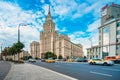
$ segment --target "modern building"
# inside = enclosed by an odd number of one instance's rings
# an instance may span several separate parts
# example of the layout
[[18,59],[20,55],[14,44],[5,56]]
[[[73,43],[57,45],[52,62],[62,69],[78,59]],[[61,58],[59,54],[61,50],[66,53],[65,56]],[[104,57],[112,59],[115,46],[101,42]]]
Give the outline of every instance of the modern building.
[[75,44],[71,42],[69,37],[68,36],[63,34],[59,35],[58,33],[59,32],[55,30],[55,22],[54,24],[53,19],[51,15],[50,8],[49,6],[49,11],[47,16],[46,19],[45,23],[43,25],[43,30],[44,31],[40,32],[40,55],[41,53],[40,58],[43,58],[45,53],[48,52],[52,52],[57,55],[57,57],[60,55],[62,55],[63,58],[78,57],[83,56],[83,48],[81,44]]
[[40,43],[39,42],[33,41],[30,45],[30,52],[32,57],[35,58],[37,57],[40,58]]
[[105,58],[105,56],[111,56],[120,55],[120,5],[112,3],[108,3],[110,4],[106,4],[101,10],[101,26],[99,28],[99,43],[101,58]]
[[97,46],[92,46],[91,48],[87,48],[87,57],[88,59],[97,58],[101,58],[100,52],[100,48],[98,44]]

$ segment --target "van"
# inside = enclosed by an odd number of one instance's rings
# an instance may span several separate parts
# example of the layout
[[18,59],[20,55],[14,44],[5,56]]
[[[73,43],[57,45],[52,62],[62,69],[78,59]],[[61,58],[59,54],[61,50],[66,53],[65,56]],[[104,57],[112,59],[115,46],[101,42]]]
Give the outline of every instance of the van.
[[120,63],[120,55],[116,56],[107,56],[106,55],[105,60],[111,60],[115,62],[116,63]]

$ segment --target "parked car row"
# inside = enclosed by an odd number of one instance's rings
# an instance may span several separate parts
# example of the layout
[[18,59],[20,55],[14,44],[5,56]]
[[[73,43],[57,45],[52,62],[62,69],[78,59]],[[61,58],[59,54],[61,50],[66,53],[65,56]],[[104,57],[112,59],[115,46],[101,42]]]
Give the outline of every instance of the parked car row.
[[[92,60],[88,60],[85,58],[79,58],[71,59],[73,58],[69,59],[55,59],[55,60],[52,58],[48,58],[50,59],[41,59],[41,62],[51,63],[55,63],[56,61],[60,61],[73,62],[88,62],[88,64],[93,65],[114,65],[114,61],[110,60],[105,60],[97,58],[91,59]],[[32,58],[28,60],[30,61],[28,62],[36,62],[36,60]]]
[[[55,60],[52,58],[48,58],[50,59],[41,59],[40,58],[41,62],[53,63],[57,61],[61,61],[72,62],[86,62],[89,61],[85,58],[75,58],[65,59],[67,58],[59,59],[55,59]],[[30,57],[29,62],[35,62],[37,61],[33,58],[31,58]]]

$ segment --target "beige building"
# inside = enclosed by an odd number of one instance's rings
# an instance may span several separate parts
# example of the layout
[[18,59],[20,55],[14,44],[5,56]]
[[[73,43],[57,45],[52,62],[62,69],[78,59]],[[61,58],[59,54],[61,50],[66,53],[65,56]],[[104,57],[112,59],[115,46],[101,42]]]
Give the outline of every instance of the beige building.
[[97,44],[96,46],[92,46],[91,48],[87,48],[87,57],[88,59],[97,58],[101,58],[100,52],[100,48]]
[[62,55],[63,58],[78,57],[83,56],[83,48],[81,44],[75,44],[71,42],[69,37],[68,36],[63,34],[59,35],[58,33],[59,32],[55,30],[55,22],[54,24],[50,11],[50,7],[49,10],[47,17],[46,18],[45,24],[44,22],[43,26],[43,30],[45,31],[40,32],[40,55],[41,53],[40,58],[43,58],[44,57],[44,53],[48,52],[52,52],[56,54],[58,58],[59,55]]
[[112,3],[108,3],[110,4],[107,4],[102,8],[101,13],[101,26],[99,28],[99,44],[100,48],[101,58],[105,58],[105,56],[111,56],[120,55],[120,5]]
[[30,45],[30,52],[32,57],[35,58],[37,57],[40,58],[40,46],[39,42],[33,41]]

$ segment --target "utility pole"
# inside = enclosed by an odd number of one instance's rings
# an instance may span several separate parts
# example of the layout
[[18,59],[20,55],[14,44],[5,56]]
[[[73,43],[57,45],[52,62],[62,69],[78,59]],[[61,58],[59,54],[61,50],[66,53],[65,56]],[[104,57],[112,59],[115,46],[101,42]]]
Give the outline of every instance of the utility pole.
[[2,61],[2,43],[1,45],[1,57],[0,55]]

